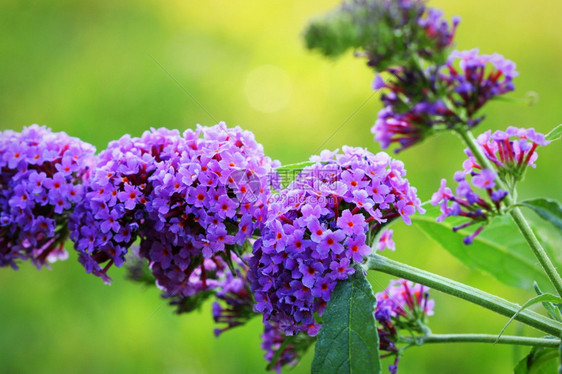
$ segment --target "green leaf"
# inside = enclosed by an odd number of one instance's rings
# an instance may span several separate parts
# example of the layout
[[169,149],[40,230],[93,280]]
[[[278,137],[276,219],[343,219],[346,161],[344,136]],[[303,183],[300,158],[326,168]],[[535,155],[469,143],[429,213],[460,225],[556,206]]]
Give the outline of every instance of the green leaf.
[[546,140],[553,141],[559,140],[562,136],[562,124],[561,124],[557,126],[546,135]]
[[355,273],[346,280],[338,282],[325,311],[322,318],[323,324],[318,336],[311,372],[315,374],[347,373],[362,374],[381,373],[381,367],[379,353],[379,341],[374,316],[374,310],[376,302],[374,295],[361,267],[356,265]]
[[558,201],[550,199],[540,198],[535,198],[522,201],[516,204],[517,205],[529,208],[533,210],[543,219],[548,221],[560,230],[562,230],[562,205]]
[[525,303],[509,320],[501,331],[497,338],[496,343],[500,340],[499,339],[509,325],[517,316],[521,312],[525,309],[535,304],[540,303],[545,303],[550,302],[561,303],[562,301],[560,297],[550,294],[542,294],[532,298]]
[[444,222],[438,223],[434,221],[440,214],[439,207],[427,206],[427,211],[425,215],[414,215],[411,220],[428,236],[470,268],[481,270],[490,274],[500,281],[508,285],[528,289],[533,288],[533,280],[546,287],[550,287],[549,282],[521,234],[510,216],[506,215],[497,217],[485,227],[483,231],[476,237],[472,245],[465,245],[462,241],[463,236],[469,235],[472,231],[460,230],[456,233],[451,229],[468,220],[462,217],[448,217]]
[[553,348],[534,347],[527,356],[520,361],[514,369],[514,374],[553,374],[557,373],[558,359],[559,353],[557,349]]
[[[543,307],[546,309],[550,317],[560,322],[562,322],[562,315],[560,311],[562,304],[558,303],[556,306],[550,302],[542,302]],[[534,288],[538,295],[543,295],[543,292],[535,281]]]

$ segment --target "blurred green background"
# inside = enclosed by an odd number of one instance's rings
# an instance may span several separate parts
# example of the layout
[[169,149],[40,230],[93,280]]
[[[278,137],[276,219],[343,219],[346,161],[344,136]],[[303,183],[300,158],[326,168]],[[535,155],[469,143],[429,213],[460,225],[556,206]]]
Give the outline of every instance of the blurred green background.
[[[334,63],[304,49],[301,33],[308,20],[336,6],[337,0],[247,0],[165,1],[136,0],[32,1],[0,0],[0,129],[19,129],[33,123],[44,124],[104,148],[107,142],[126,133],[138,135],[151,126],[184,129],[221,120],[253,131],[269,155],[287,164],[303,160],[325,148],[334,149],[346,144],[379,150],[369,131],[381,106],[375,96],[370,99],[372,74],[363,61],[350,55]],[[124,272],[113,268],[113,285],[106,287],[100,279],[86,275],[72,252],[69,261],[53,264],[53,270],[38,271],[24,263],[20,271],[0,270],[0,373],[138,373],[264,373],[265,362],[259,346],[260,320],[215,339],[208,305],[200,312],[177,317],[153,289],[146,289],[124,280]],[[460,50],[479,46],[484,53],[498,52],[516,61],[520,74],[512,98],[524,98],[528,91],[537,91],[541,98],[535,107],[498,101],[486,106],[488,118],[475,133],[490,129],[505,129],[508,125],[533,126],[544,133],[561,121],[562,1],[544,0],[534,3],[522,0],[434,0],[429,5],[443,8],[449,18],[456,14],[462,17],[456,41]],[[506,346],[474,345],[434,345],[411,349],[399,364],[401,373],[508,373],[527,348],[516,351]],[[395,233],[398,250],[388,256],[498,294],[522,304],[532,293],[506,287],[487,275],[468,269],[414,228],[397,223]],[[409,180],[416,185],[423,200],[428,199],[443,177],[450,178],[464,160],[459,138],[446,133],[399,155],[407,165]],[[470,332],[499,333],[506,319],[468,303],[434,292],[437,311],[430,324],[435,333]],[[559,143],[540,150],[540,161],[519,190],[522,197],[545,195],[562,199]],[[389,278],[373,273],[370,278],[376,291],[384,288]],[[292,373],[308,373],[313,350]],[[518,331],[515,323],[508,332]],[[527,329],[522,333],[537,334]]]

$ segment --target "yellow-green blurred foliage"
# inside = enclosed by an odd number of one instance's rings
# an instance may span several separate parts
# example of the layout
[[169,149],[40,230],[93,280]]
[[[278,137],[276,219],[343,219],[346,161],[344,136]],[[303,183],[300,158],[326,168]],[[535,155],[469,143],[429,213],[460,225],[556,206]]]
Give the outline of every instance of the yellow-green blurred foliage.
[[[199,123],[210,126],[220,120],[252,130],[269,155],[286,163],[301,161],[324,148],[337,148],[347,144],[379,150],[369,131],[380,105],[370,88],[373,73],[351,54],[335,63],[305,50],[301,36],[307,21],[338,4],[337,0],[227,0],[183,1],[130,0],[36,1],[0,0],[0,129],[18,129],[36,122],[91,142],[101,151],[109,141],[127,133],[138,136],[151,126],[185,129]],[[259,346],[260,320],[215,339],[208,304],[202,311],[177,317],[153,289],[146,289],[124,280],[123,271],[112,269],[113,285],[105,287],[100,279],[85,274],[72,252],[69,261],[53,264],[53,270],[38,271],[24,263],[20,271],[0,269],[0,373],[96,373],[261,373],[265,366]],[[528,91],[537,91],[541,101],[533,107],[498,100],[486,106],[487,119],[476,131],[503,129],[509,125],[532,126],[544,133],[561,121],[562,2],[558,0],[525,1],[521,0],[434,0],[429,5],[443,8],[448,17],[457,14],[463,18],[456,38],[458,49],[480,47],[484,53],[498,52],[516,61],[520,74],[512,98],[524,98]],[[513,368],[514,349],[502,345],[428,345],[409,350],[399,365],[401,373],[508,373]],[[532,293],[503,286],[490,277],[467,268],[412,227],[396,224],[397,251],[389,256],[501,295],[522,304]],[[409,178],[426,201],[444,176],[449,179],[464,159],[459,138],[445,133],[397,156],[406,163]],[[468,303],[434,292],[437,310],[430,327],[437,333],[467,332],[498,333],[506,319]],[[519,193],[524,197],[544,195],[562,199],[559,143],[540,150],[537,170],[531,170]],[[385,287],[388,277],[374,273],[369,276],[376,291]],[[308,373],[312,349],[293,373]],[[520,358],[527,349],[521,349],[514,354]],[[537,334],[527,328],[524,333]]]

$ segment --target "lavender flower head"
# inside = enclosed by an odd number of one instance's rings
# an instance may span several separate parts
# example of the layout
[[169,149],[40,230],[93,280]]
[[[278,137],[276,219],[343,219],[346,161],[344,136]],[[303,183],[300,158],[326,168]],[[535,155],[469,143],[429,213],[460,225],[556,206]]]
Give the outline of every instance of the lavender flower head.
[[[184,150],[184,145],[177,131],[162,129],[147,131],[139,138],[132,138],[128,135],[109,143],[108,148],[99,154],[94,171],[85,182],[85,199],[77,205],[70,221],[71,238],[74,242],[75,249],[79,252],[79,260],[87,271],[103,278],[107,282],[111,281],[106,272],[113,265],[120,267],[125,260],[125,254],[138,237],[140,232],[145,226],[147,214],[146,209],[153,188],[149,182],[158,165],[171,158],[177,158]],[[103,263],[107,264],[102,268]]]
[[141,255],[147,259],[160,287],[173,294],[189,296],[200,291],[189,282],[190,274],[198,267],[205,274],[207,261],[221,257],[230,262],[230,253],[241,253],[244,244],[265,221],[267,210],[266,203],[270,193],[269,180],[270,173],[278,163],[265,156],[262,145],[256,142],[253,134],[238,127],[228,129],[224,123],[211,127],[198,126],[196,130],[187,130],[183,137],[185,151],[179,156],[167,159],[157,165],[154,173],[149,179],[152,190],[146,206],[149,224],[141,243]]
[[88,174],[95,150],[93,146],[70,136],[63,132],[55,133],[43,126],[33,125],[23,129],[21,133],[8,130],[0,132],[0,267],[9,266],[17,269],[17,260],[31,260],[38,268],[58,259],[64,259],[68,256],[62,245],[68,236],[68,216],[74,206],[83,199],[82,178]]
[[250,262],[252,278],[252,287],[256,300],[255,310],[263,314],[265,322],[277,323],[288,336],[302,331],[311,336],[316,335],[320,326],[314,315],[321,316],[338,280],[344,280],[354,272],[353,264],[362,262],[371,252],[372,239],[384,224],[400,216],[409,225],[411,215],[417,210],[422,211],[416,191],[405,178],[405,171],[402,162],[393,160],[385,153],[373,154],[361,148],[343,147],[343,153],[324,151],[321,156],[311,157],[317,164],[303,169],[295,181],[278,195],[273,196],[262,236],[254,245],[254,255]]

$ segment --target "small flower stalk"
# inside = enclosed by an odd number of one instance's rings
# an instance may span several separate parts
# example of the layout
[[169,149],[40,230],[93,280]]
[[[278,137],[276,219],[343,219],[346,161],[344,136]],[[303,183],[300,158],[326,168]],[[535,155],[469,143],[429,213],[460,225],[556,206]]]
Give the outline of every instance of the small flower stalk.
[[404,348],[399,348],[400,338],[400,332],[404,331],[409,335],[422,334],[426,335],[430,332],[426,325],[427,321],[427,317],[434,314],[434,301],[429,298],[429,288],[403,279],[398,280],[391,280],[384,292],[377,293],[375,296],[377,301],[375,315],[378,325],[378,330],[380,342],[380,350],[388,353],[381,354],[381,357],[388,357],[395,356],[395,361],[388,368],[390,373],[396,374],[398,369],[398,363],[401,355]]

